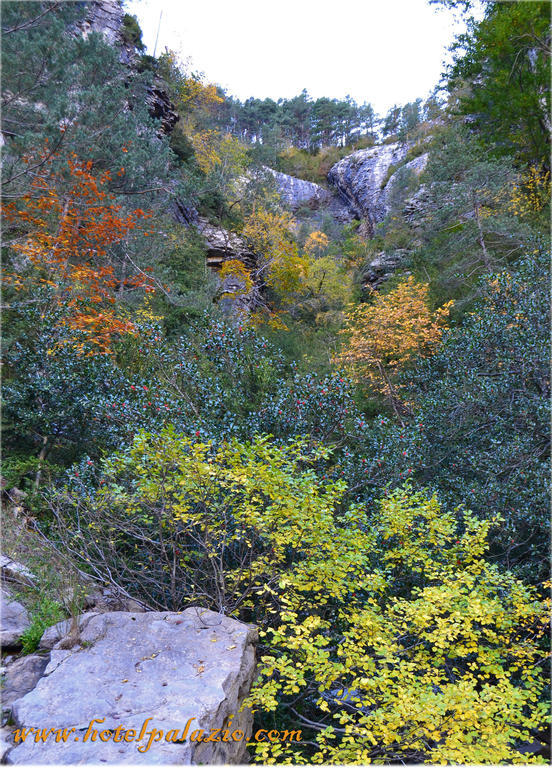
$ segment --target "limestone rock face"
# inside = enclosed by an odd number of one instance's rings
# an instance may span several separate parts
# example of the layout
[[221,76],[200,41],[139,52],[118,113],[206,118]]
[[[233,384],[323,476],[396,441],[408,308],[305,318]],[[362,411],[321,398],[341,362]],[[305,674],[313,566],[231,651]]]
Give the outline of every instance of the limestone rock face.
[[[420,175],[425,168],[428,160],[428,153],[423,153],[406,163],[404,161],[410,146],[404,144],[394,143],[357,151],[347,156],[333,166],[328,175],[328,181],[354,213],[355,217],[363,220],[362,231],[365,235],[373,236],[375,225],[381,222],[390,211],[392,199],[397,187],[400,176],[409,171],[416,176]],[[393,166],[399,166],[393,173]]]
[[[217,273],[225,261],[236,260],[242,262],[248,271],[254,270],[257,262],[254,254],[243,239],[235,233],[220,227],[214,226],[205,218],[196,216],[195,225],[199,232],[203,236],[207,250],[207,265]],[[249,291],[239,276],[228,276],[220,283],[220,303],[223,310],[229,314],[233,314],[237,311],[249,312],[257,306],[260,300],[259,289],[255,284]]]
[[[125,11],[120,0],[92,0],[88,4],[85,19],[78,26],[79,31],[85,38],[92,32],[99,32],[107,42],[118,50],[120,62],[132,68],[136,67],[138,58],[134,46],[126,40],[123,34],[123,20]],[[178,120],[178,115],[171,101],[164,85],[159,78],[155,78],[153,83],[148,87],[145,97],[150,115],[160,121],[161,133],[169,134]]]
[[219,269],[224,261],[235,259],[242,261],[249,268],[255,267],[255,257],[242,238],[238,235],[221,227],[214,226],[206,219],[202,217],[197,217],[196,226],[199,232],[204,238],[207,249],[207,263],[213,269]]
[[[43,744],[28,740],[12,748],[4,759],[13,764],[131,763],[136,764],[198,764],[243,763],[246,758],[245,741],[251,731],[252,716],[249,710],[239,714],[240,705],[250,688],[254,676],[256,631],[248,626],[209,610],[190,608],[181,613],[166,612],[134,613],[116,612],[92,615],[81,629],[78,642],[69,649],[62,639],[53,648],[44,675],[33,690],[15,702],[11,710],[16,728],[31,727],[75,728],[65,742],[48,739]],[[203,735],[193,732],[203,730],[205,738],[213,728],[244,732],[244,739],[227,742],[197,742]],[[85,741],[86,731],[93,719],[102,721],[91,725],[98,735],[92,742],[92,730]],[[176,743],[170,739],[181,737],[189,720],[191,724],[183,741]],[[163,733],[146,752],[145,747],[162,729]],[[143,728],[142,741],[136,741]],[[157,729],[151,738],[147,732]],[[98,738],[101,731],[106,741]],[[119,725],[119,740],[115,741]]]
[[[429,153],[424,153],[401,166],[399,170],[391,175],[382,192],[381,201],[387,212],[389,210],[391,199],[399,181],[399,177],[406,172],[409,172],[416,177],[420,176],[426,166],[429,157]],[[410,197],[403,202],[408,205]]]
[[123,41],[121,31],[123,23],[124,11],[121,3],[116,0],[93,0],[88,5],[84,21],[79,24],[79,28],[83,36],[86,37],[92,32],[98,32],[102,34],[106,40],[112,45],[122,45]]
[[382,251],[376,254],[372,260],[365,266],[362,276],[364,289],[369,286],[373,289],[377,288],[399,268],[403,265],[406,255],[405,249],[397,249],[391,252]]
[[30,623],[27,611],[22,604],[12,599],[10,594],[0,589],[0,645],[4,648],[10,648],[19,647],[21,636],[30,625]]
[[296,211],[303,206],[315,210],[323,209],[328,211],[334,219],[342,223],[350,222],[355,217],[355,213],[343,199],[318,184],[291,176],[266,167],[265,170],[273,176],[278,190],[283,201],[292,211]]
[[328,204],[331,197],[330,193],[320,185],[282,173],[266,167],[265,169],[274,177],[277,188],[284,203],[294,210],[302,206],[307,206],[318,207],[322,204]]
[[391,166],[396,164],[403,160],[407,151],[407,146],[396,143],[356,151],[342,159],[331,168],[327,178],[329,182],[356,213],[358,218],[367,218],[374,224],[382,221],[387,212],[385,201],[385,193],[382,187]]

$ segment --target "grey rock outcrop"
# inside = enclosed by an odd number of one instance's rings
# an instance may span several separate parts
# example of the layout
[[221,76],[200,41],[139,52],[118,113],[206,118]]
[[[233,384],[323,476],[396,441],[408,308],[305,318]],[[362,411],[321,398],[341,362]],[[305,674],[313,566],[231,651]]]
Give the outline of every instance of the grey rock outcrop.
[[[123,22],[125,11],[120,0],[92,0],[88,3],[84,20],[77,25],[78,32],[86,37],[92,32],[100,33],[108,43],[119,51],[119,61],[132,69],[137,68],[137,53],[133,44],[126,39],[123,30]],[[171,132],[179,117],[170,99],[165,86],[159,78],[154,78],[153,83],[148,87],[144,96],[151,116],[160,121],[161,133],[167,134]]]
[[[42,743],[26,740],[11,749],[5,759],[12,764],[130,763],[135,764],[198,764],[243,763],[246,758],[246,741],[251,731],[252,716],[249,710],[238,712],[254,678],[256,629],[209,610],[189,608],[182,613],[158,612],[132,614],[120,612],[93,615],[82,625],[78,642],[68,649],[62,640],[54,645],[44,675],[33,690],[13,704],[12,713],[16,728],[45,727],[74,729],[65,741],[56,742],[53,736]],[[197,741],[213,730],[227,728],[243,738],[217,742]],[[93,728],[99,735],[92,742]],[[182,736],[189,721],[188,733]]]
[[[357,217],[366,221],[368,225],[368,234],[373,234],[374,226],[382,221],[390,210],[390,201],[398,183],[399,176],[409,171],[416,176],[420,175],[427,164],[428,154],[424,153],[404,164],[409,147],[403,144],[394,143],[357,151],[347,156],[333,166],[328,175],[329,182],[351,209],[355,211]],[[397,172],[389,174],[393,166],[399,166]]]
[[[194,226],[203,239],[207,250],[206,257],[207,266],[215,273],[219,272],[225,261],[236,260],[243,263],[247,271],[254,272],[257,265],[257,260],[255,255],[244,240],[239,235],[224,228],[213,224],[206,218],[198,215],[195,209],[184,205],[181,201],[175,201],[173,208],[173,214],[176,220],[188,227]],[[247,290],[243,280],[238,275],[231,275],[220,281],[218,299],[223,310],[231,314],[238,310],[248,312],[255,308],[260,300],[260,294],[258,286],[254,285],[251,289]]]
[[[402,164],[398,170],[391,175],[382,191],[381,198],[381,203],[387,214],[392,207],[396,209],[403,209],[417,192],[413,194],[407,190],[412,178],[418,178],[425,169],[429,157],[429,153],[424,153],[406,163]],[[407,186],[401,190],[401,180]]]
[[338,195],[319,185],[269,168],[264,169],[274,177],[277,189],[283,202],[294,212],[301,208],[309,208],[313,210],[325,210],[335,219],[341,223],[350,222],[355,216],[355,210],[350,208],[346,200],[341,199]]
[[267,167],[264,169],[269,172],[274,178],[279,193],[284,203],[294,210],[302,206],[318,207],[323,204],[328,204],[332,195],[321,186],[315,183],[294,177],[290,175],[276,171]]
[[15,648],[20,646],[21,636],[30,625],[30,623],[27,611],[22,604],[12,599],[10,594],[0,589],[0,646],[3,648]]
[[390,168],[403,160],[407,151],[407,146],[396,143],[359,150],[347,156],[334,165],[330,170],[328,176],[328,181],[338,192],[351,208],[355,210],[358,218],[368,218],[374,224],[382,221],[386,214],[385,194],[382,188]]
[[207,250],[207,264],[213,269],[219,269],[223,262],[232,259],[236,259],[241,261],[249,268],[254,268],[256,263],[255,256],[251,250],[240,236],[224,228],[213,225],[206,219],[202,217],[197,217],[196,224],[197,229],[204,239]]
[[88,37],[89,33],[96,32],[102,34],[105,40],[112,45],[122,46],[124,42],[122,34],[122,29],[124,13],[121,3],[116,0],[93,0],[87,4],[85,17],[77,26],[80,33],[84,37]]
[[370,286],[373,290],[377,288],[400,267],[404,264],[406,253],[406,249],[397,249],[391,252],[382,251],[376,254],[374,258],[369,262],[363,270],[362,274],[363,288]]
[[[195,226],[204,239],[207,250],[206,261],[208,266],[217,274],[225,261],[234,260],[242,262],[248,272],[254,272],[257,262],[256,257],[247,244],[239,235],[223,228],[213,225],[206,219],[202,217],[196,217]],[[260,300],[259,288],[254,284],[250,287],[246,286],[242,276],[230,274],[220,281],[219,294],[219,300],[222,310],[231,314],[240,311],[249,312],[257,306]]]

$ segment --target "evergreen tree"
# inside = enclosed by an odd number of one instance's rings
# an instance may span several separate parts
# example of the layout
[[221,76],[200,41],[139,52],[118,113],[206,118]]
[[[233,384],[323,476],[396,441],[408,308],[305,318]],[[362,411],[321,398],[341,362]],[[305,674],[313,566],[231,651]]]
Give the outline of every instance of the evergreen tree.
[[466,34],[460,36],[455,46],[456,59],[449,72],[450,79],[449,88],[458,100],[458,107],[461,114],[470,116],[470,120],[477,128],[482,139],[499,155],[515,153],[522,160],[536,163],[550,170],[550,2],[487,2],[485,17],[478,25],[471,20]]

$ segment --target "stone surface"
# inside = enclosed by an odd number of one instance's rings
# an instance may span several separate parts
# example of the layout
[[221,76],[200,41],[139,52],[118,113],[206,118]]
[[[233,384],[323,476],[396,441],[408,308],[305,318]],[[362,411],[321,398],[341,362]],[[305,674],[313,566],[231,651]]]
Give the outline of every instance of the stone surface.
[[9,749],[11,749],[13,745],[11,739],[12,730],[7,727],[0,727],[0,762],[4,763],[4,758]]
[[[138,62],[138,56],[133,44],[126,40],[123,33],[123,21],[125,10],[119,0],[92,0],[88,4],[85,18],[78,26],[79,33],[86,37],[92,32],[99,32],[107,42],[118,50],[120,62],[128,66],[132,69],[136,69]],[[161,79],[156,77],[153,83],[148,87],[145,97],[149,112],[152,117],[160,121],[161,133],[167,134],[171,132],[179,117],[171,101],[166,88]]]
[[9,710],[14,702],[25,695],[35,687],[43,672],[48,663],[48,656],[43,656],[36,654],[32,654],[19,658],[6,666],[2,683],[2,710]]
[[146,99],[148,106],[148,110],[151,117],[160,121],[161,129],[161,133],[166,134],[170,134],[177,122],[179,117],[174,105],[171,101],[165,86],[158,77],[148,89]]
[[[207,250],[207,265],[216,273],[226,260],[237,260],[243,263],[248,272],[254,272],[256,265],[256,259],[255,255],[240,236],[224,228],[213,225],[206,219],[198,216],[195,221],[195,225],[204,239]],[[243,280],[238,276],[230,275],[221,281],[219,291],[220,296],[219,302],[223,311],[232,314],[238,311],[250,312],[259,304],[259,288],[255,285],[247,292]]]
[[88,36],[91,32],[98,32],[102,34],[106,41],[112,45],[120,43],[122,39],[121,30],[123,22],[124,11],[121,3],[116,0],[91,0],[87,6],[85,19],[78,26],[84,38]]
[[[401,165],[398,171],[411,171],[415,176],[419,176],[426,167],[429,157],[429,153],[424,153]],[[397,172],[392,174],[382,190],[382,196],[384,205],[387,204],[387,200],[395,185],[399,174]]]
[[17,582],[26,586],[35,586],[36,582],[36,578],[32,572],[24,566],[6,555],[0,554],[0,566],[1,574],[3,579],[9,581]]
[[385,187],[384,183],[391,166],[400,163],[405,157],[408,146],[394,143],[374,147],[357,151],[345,157],[332,167],[328,175],[328,181],[334,187],[351,209],[355,211],[358,218],[367,218],[373,225],[383,220],[387,212]]
[[331,196],[330,192],[318,184],[294,177],[290,175],[276,171],[265,166],[265,170],[273,176],[276,184],[277,189],[283,202],[293,210],[303,206],[319,207],[329,203]]
[[255,267],[255,256],[244,241],[238,235],[223,228],[212,225],[205,217],[198,217],[196,223],[196,227],[204,239],[207,249],[207,262],[210,267],[218,270],[224,261],[232,259],[237,259],[241,261],[250,268]]
[[326,210],[333,218],[342,223],[350,222],[354,217],[355,211],[350,209],[346,202],[337,195],[317,184],[265,167],[265,170],[273,176],[279,193],[283,202],[294,212],[301,208],[309,208],[313,210]]
[[[47,628],[43,634],[39,643],[39,649],[44,650],[50,650],[66,637],[70,631],[72,624],[72,619],[67,619]],[[92,611],[83,614],[78,617],[78,622],[79,630],[82,632],[91,619],[101,612]]]
[[[189,764],[241,763],[246,759],[245,740],[251,729],[253,715],[248,711],[238,714],[240,704],[249,690],[254,675],[256,631],[244,624],[208,610],[190,608],[181,613],[157,612],[132,614],[120,612],[92,615],[81,629],[79,644],[67,650],[60,649],[63,640],[55,644],[43,677],[32,691],[14,703],[12,713],[16,728],[33,727],[76,728],[65,742],[51,739],[42,744],[26,741],[12,748],[6,757],[7,763],[70,764],[76,763]],[[152,743],[148,751],[137,751],[146,746],[149,736],[139,742],[88,740],[82,741],[91,721],[96,718],[104,721],[94,726],[100,731],[132,728],[139,734],[148,717],[144,732],[163,729],[163,737]],[[231,717],[231,731],[237,728],[246,734],[242,741],[198,743],[190,740],[193,731],[226,728]],[[165,739],[167,732],[173,729],[180,737],[189,719],[191,723],[184,741],[175,744]]]
[[20,646],[20,638],[23,633],[30,625],[30,623],[27,611],[22,604],[12,599],[10,595],[5,590],[0,590],[0,645],[4,648],[12,648]]
[[396,249],[395,251],[389,252],[383,251],[379,252],[363,270],[362,274],[363,284],[363,288],[369,286],[374,289],[378,288],[396,269],[403,265],[407,252],[403,249]]

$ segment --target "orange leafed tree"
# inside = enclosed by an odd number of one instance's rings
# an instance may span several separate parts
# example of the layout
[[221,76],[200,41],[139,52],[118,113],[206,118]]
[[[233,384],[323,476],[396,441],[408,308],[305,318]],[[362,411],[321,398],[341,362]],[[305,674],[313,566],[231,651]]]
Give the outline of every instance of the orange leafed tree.
[[[64,342],[72,344],[81,354],[110,353],[114,339],[122,335],[136,333],[133,323],[118,316],[114,305],[116,292],[128,288],[142,288],[149,292],[153,290],[151,278],[143,272],[135,269],[133,274],[116,274],[113,248],[150,215],[139,209],[126,214],[106,189],[111,175],[106,171],[97,176],[93,175],[91,162],[82,163],[73,155],[67,162],[66,175],[62,176],[45,163],[35,176],[27,193],[15,201],[4,204],[2,211],[10,230],[9,247],[18,255],[17,270],[5,273],[4,280],[18,291],[31,291],[38,285],[50,286],[53,303],[64,310],[62,324],[71,332]],[[27,158],[29,163],[37,159]]]
[[428,285],[416,282],[412,275],[387,294],[374,293],[372,302],[355,307],[346,315],[346,323],[342,333],[348,336],[348,343],[336,361],[345,366],[356,381],[369,384],[370,388],[388,397],[396,411],[398,406],[394,381],[396,374],[414,355],[424,356],[432,353],[441,338],[453,302],[449,302],[436,311],[430,311],[428,299]]

